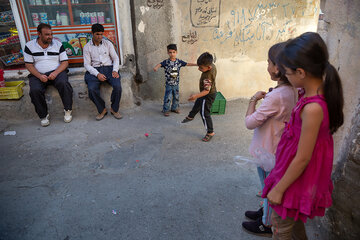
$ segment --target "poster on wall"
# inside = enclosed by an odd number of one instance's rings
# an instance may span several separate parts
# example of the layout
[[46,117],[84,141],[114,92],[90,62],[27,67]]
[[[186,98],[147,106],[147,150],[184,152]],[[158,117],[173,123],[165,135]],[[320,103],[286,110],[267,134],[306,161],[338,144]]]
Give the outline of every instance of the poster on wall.
[[204,1],[194,0],[190,0],[190,15],[192,26],[195,27],[201,28],[208,27],[219,27],[220,21],[220,16],[221,0]]

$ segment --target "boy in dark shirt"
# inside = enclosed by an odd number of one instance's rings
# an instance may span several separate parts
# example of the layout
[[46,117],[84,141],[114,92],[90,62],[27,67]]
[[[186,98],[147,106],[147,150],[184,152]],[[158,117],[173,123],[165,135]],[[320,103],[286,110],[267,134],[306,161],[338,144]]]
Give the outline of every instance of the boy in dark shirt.
[[207,131],[205,137],[201,140],[205,142],[210,141],[215,134],[213,130],[213,125],[210,113],[210,110],[214,101],[216,97],[216,86],[215,81],[217,72],[216,67],[213,63],[213,57],[210,53],[206,52],[201,54],[197,60],[198,69],[202,72],[199,83],[200,93],[191,95],[188,100],[191,101],[196,101],[192,109],[186,118],[181,123],[185,123],[193,120],[196,114],[200,111],[201,116],[205,127]]
[[[180,113],[178,106],[179,106],[179,80],[180,68],[184,66],[198,66],[193,63],[188,63],[176,58],[177,52],[177,48],[176,44],[171,44],[167,46],[169,58],[156,65],[153,70],[156,71],[162,66],[165,70],[165,76],[166,78],[165,91],[163,109],[164,116],[169,116],[169,111],[177,113]],[[171,108],[169,107],[171,103]]]

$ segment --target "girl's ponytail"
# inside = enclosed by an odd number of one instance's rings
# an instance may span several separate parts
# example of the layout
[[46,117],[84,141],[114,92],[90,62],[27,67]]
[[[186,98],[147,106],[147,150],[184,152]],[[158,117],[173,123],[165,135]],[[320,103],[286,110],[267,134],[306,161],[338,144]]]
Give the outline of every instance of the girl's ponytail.
[[[326,77],[322,84],[325,99],[327,104],[329,115],[329,126],[331,134],[335,133],[340,126],[342,125],[344,120],[343,109],[344,102],[341,81],[337,71],[328,61],[329,56],[326,44],[318,33],[311,32],[307,32],[294,39],[288,41],[282,52],[278,55],[277,60],[279,66],[284,66],[294,70],[301,68],[315,77],[323,79],[324,75]],[[279,68],[284,72],[283,68]]]
[[337,71],[328,61],[325,68],[325,80],[323,84],[324,96],[326,100],[329,113],[330,130],[331,134],[335,133],[339,127],[343,124],[344,118],[343,111],[343,106],[344,104],[342,86],[341,81]]

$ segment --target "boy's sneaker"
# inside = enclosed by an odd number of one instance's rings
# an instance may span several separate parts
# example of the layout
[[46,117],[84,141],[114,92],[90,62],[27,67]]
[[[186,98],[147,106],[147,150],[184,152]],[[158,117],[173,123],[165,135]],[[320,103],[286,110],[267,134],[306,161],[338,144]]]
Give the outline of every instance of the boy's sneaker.
[[165,112],[163,113],[165,117],[168,117],[170,115],[169,112]]
[[71,122],[72,121],[72,117],[71,113],[72,115],[72,110],[67,110],[67,112],[64,108],[64,114],[65,112],[64,117],[64,122],[67,123]]
[[174,110],[172,110],[170,111],[178,114],[180,113],[180,110],[178,109]]
[[262,217],[263,215],[263,208],[261,208],[257,211],[246,211],[245,214],[246,217],[252,220],[256,220]]
[[259,220],[248,222],[243,222],[242,225],[245,229],[246,230],[250,233],[255,234],[267,235],[271,235],[272,233],[271,227],[268,227],[263,224],[261,218],[257,219]]
[[50,125],[50,120],[49,122],[50,117],[48,113],[45,118],[41,119],[41,125],[42,127],[46,127],[46,126]]

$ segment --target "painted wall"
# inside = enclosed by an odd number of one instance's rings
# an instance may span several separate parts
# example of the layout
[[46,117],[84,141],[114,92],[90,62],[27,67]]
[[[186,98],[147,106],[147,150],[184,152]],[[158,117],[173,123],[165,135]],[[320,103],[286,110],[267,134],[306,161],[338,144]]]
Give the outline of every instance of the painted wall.
[[[169,43],[176,43],[178,47],[178,58],[191,62],[196,62],[197,57],[207,50],[215,56],[218,71],[217,82],[217,87],[227,99],[242,97],[249,97],[259,90],[266,90],[273,85],[266,70],[267,66],[267,52],[270,46],[278,42],[283,41],[307,31],[316,31],[320,4],[318,0],[275,0],[270,1],[238,0],[231,1],[219,0],[171,0],[167,1],[159,0],[135,0],[137,29],[136,34],[140,59],[139,63],[145,82],[140,85],[140,93],[142,97],[154,99],[162,99],[164,92],[164,74],[162,69],[155,73],[151,71],[155,65],[168,57],[166,47]],[[198,81],[200,74],[196,67],[186,67],[181,70],[180,81],[181,102],[186,102],[187,97],[192,93],[198,91]]]

